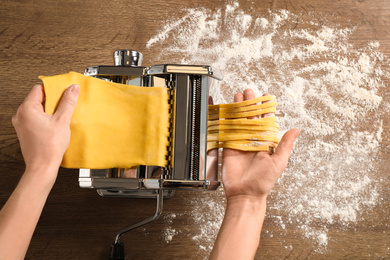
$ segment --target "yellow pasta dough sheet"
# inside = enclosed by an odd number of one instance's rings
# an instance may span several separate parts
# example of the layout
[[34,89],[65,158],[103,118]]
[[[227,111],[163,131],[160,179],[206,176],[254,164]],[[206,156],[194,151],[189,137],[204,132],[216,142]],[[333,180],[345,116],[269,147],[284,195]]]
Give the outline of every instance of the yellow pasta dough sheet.
[[167,89],[160,87],[141,87],[114,83],[73,72],[66,74],[40,78],[43,82],[46,99],[45,104],[45,113],[54,114],[61,97],[68,86],[77,83],[80,87],[80,94],[71,121],[71,138],[69,147],[64,156],[61,166],[68,168],[87,168],[91,169],[122,168],[131,168],[140,165],[147,165],[166,166],[166,159],[169,131],[169,110]]

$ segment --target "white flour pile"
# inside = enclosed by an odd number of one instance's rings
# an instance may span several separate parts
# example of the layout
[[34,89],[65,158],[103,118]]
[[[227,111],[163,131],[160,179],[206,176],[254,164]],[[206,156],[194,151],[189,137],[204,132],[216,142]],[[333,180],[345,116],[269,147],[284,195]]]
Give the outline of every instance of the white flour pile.
[[[281,134],[294,127],[301,129],[301,134],[296,144],[289,165],[270,196],[266,221],[274,221],[282,230],[288,226],[302,230],[305,237],[312,239],[319,252],[324,251],[330,239],[327,232],[329,225],[336,223],[342,226],[349,226],[361,221],[360,214],[379,205],[381,199],[381,177],[376,170],[382,158],[378,150],[382,141],[382,127],[384,115],[389,112],[389,103],[384,94],[384,79],[390,76],[388,69],[389,61],[379,50],[379,42],[373,42],[363,49],[356,49],[348,40],[354,32],[353,28],[345,28],[325,22],[317,24],[317,19],[304,19],[284,10],[258,15],[242,10],[236,2],[222,10],[190,9],[185,17],[168,21],[160,33],[149,40],[146,47],[163,49],[159,58],[161,63],[206,64],[218,69],[224,78],[219,93],[216,87],[212,93],[216,103],[232,102],[234,94],[249,87],[258,95],[267,92],[277,96],[279,104]],[[193,204],[193,224],[199,226],[199,233],[193,238],[207,254],[211,249],[223,217],[224,207],[223,190],[197,199]],[[174,230],[167,233],[169,240],[178,232]],[[263,235],[275,237],[265,229]]]

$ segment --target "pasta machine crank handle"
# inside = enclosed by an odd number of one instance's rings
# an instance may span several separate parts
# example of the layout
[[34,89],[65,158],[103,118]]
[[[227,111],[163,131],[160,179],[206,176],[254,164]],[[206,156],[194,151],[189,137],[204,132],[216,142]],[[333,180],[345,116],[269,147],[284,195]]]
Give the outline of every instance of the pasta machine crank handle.
[[158,191],[157,196],[157,201],[156,210],[154,215],[148,218],[134,224],[128,227],[124,228],[119,231],[118,232],[115,239],[115,242],[111,245],[110,260],[124,260],[124,246],[122,242],[120,242],[120,239],[123,234],[130,231],[149,223],[154,221],[155,220],[161,215],[163,207],[163,190],[161,187]]

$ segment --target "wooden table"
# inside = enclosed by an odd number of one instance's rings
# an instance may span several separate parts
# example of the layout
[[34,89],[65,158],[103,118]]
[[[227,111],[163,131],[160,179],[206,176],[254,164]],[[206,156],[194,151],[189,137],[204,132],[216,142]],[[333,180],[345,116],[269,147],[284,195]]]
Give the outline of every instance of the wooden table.
[[[3,0],[0,9],[0,84],[2,92],[0,96],[0,174],[1,178],[0,205],[4,204],[16,185],[24,169],[24,164],[16,135],[11,123],[11,118],[33,85],[39,82],[37,75],[54,75],[72,71],[83,72],[86,66],[105,64],[110,64],[112,52],[117,49],[128,48],[144,52],[146,66],[154,64],[160,49],[146,49],[145,43],[162,29],[163,21],[170,17],[182,17],[186,9],[195,7],[222,8],[228,3],[221,1],[194,0],[190,3],[176,0],[154,1],[102,1],[55,1],[51,0],[31,1],[19,1]],[[93,190],[78,188],[78,171],[61,169],[57,181],[47,202],[27,254],[27,259],[107,259],[110,245],[117,231],[127,225],[154,214],[155,201],[142,200],[102,198]],[[330,243],[324,252],[317,252],[310,239],[304,239],[300,231],[293,226],[288,226],[283,230],[266,220],[264,229],[274,232],[274,236],[264,235],[255,259],[390,259],[390,200],[389,178],[385,178],[383,203],[364,215],[365,221],[357,226],[340,228],[337,224],[329,226]],[[163,216],[155,222],[123,236],[128,259],[200,259],[207,256],[207,251],[202,251],[192,238],[200,229],[190,220],[191,209],[196,206],[190,201],[220,195],[192,192],[179,192],[171,199],[166,201]],[[319,17],[326,16],[342,26],[357,25],[351,40],[356,48],[366,46],[369,41],[380,41],[380,52],[390,56],[390,6],[387,0],[322,0],[275,0],[252,2],[241,0],[240,8],[253,7],[258,14],[283,9],[296,13],[314,13]],[[390,160],[389,137],[389,116],[383,126],[384,130],[380,154],[386,159]],[[169,244],[164,239],[167,226],[179,232]],[[389,175],[388,163],[380,169],[385,176]],[[176,214],[174,222],[170,223],[168,217]],[[390,89],[387,81],[386,90]]]

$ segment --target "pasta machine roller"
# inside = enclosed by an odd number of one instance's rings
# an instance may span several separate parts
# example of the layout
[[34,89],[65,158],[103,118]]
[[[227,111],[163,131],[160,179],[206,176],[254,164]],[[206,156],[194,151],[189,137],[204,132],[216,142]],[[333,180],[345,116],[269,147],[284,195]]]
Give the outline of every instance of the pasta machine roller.
[[218,156],[207,156],[207,134],[209,90],[215,86],[220,77],[210,66],[194,65],[160,64],[147,67],[141,66],[143,55],[139,52],[131,50],[119,50],[114,52],[114,65],[104,65],[87,67],[84,74],[113,82],[144,87],[167,87],[170,99],[170,116],[171,114],[169,145],[167,152],[168,165],[164,168],[151,165],[142,165],[135,169],[79,169],[79,184],[81,188],[96,188],[99,195],[109,197],[152,198],[157,198],[157,207],[155,215],[150,218],[123,229],[119,231],[112,246],[111,259],[121,259],[120,255],[123,255],[123,244],[119,241],[122,234],[156,219],[161,214],[163,197],[170,198],[177,189],[186,189],[215,190],[220,184],[218,177]]

